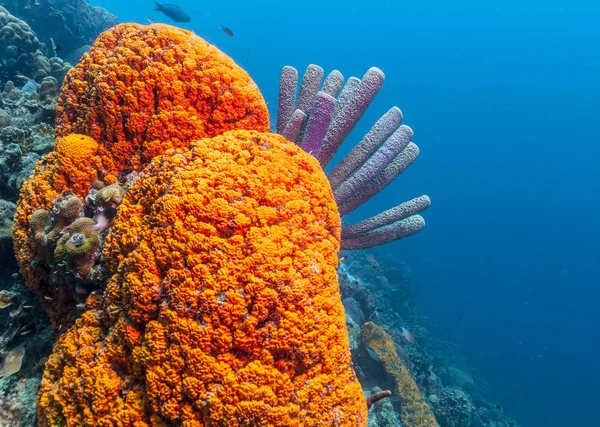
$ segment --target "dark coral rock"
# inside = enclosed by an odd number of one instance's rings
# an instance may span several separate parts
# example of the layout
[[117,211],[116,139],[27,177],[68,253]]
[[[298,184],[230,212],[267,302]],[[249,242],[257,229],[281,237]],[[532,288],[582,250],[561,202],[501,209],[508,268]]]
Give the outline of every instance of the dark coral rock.
[[16,87],[14,83],[10,80],[9,80],[0,94],[2,100],[4,104],[11,105],[16,104],[20,100],[22,95],[20,89]]
[[3,128],[7,126],[10,126],[11,122],[11,120],[10,116],[4,109],[0,109],[0,128]]
[[11,202],[6,200],[0,199],[0,251],[4,254],[12,251],[12,234],[13,220],[16,210],[16,205]]
[[103,8],[90,5],[86,0],[37,0],[32,8],[33,1],[13,0],[0,0],[0,4],[9,9],[16,15],[27,22],[34,30],[40,39],[51,47],[51,37],[55,44],[63,49],[59,52],[67,56],[84,45],[90,45],[101,32],[119,23],[116,17]]
[[46,46],[38,40],[34,32],[27,23],[14,16],[6,9],[0,6],[0,65],[0,80],[4,81],[27,78],[30,77],[35,79],[40,67],[40,62],[47,51]]

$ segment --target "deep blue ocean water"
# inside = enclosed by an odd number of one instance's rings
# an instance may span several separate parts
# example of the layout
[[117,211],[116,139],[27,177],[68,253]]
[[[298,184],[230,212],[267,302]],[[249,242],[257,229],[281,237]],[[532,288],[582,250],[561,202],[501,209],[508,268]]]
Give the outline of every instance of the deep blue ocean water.
[[[192,23],[181,25],[221,48],[250,73],[268,99],[274,122],[279,73],[283,65],[293,65],[302,71],[310,63],[360,77],[371,66],[381,67],[388,76],[384,87],[353,135],[355,143],[388,108],[396,104],[404,111],[405,123],[413,127],[421,158],[388,189],[350,217],[356,220],[425,193],[433,198],[425,232],[378,249],[410,265],[417,283],[415,291],[420,310],[440,325],[443,338],[459,344],[479,376],[489,383],[494,397],[524,427],[600,425],[597,417],[598,357],[600,350],[599,310],[600,212],[600,24],[600,3],[589,1],[488,1],[442,0],[353,2],[305,0],[301,2],[173,0],[192,15]],[[97,0],[93,3],[107,8],[123,22],[171,21],[152,9],[152,1]],[[219,24],[231,28],[236,36],[230,38],[219,29]]]

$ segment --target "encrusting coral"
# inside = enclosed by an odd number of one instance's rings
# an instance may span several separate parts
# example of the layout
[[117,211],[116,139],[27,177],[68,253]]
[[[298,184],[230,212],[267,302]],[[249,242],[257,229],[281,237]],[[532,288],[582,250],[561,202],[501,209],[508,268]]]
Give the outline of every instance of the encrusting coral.
[[336,271],[340,234],[340,222],[333,194],[317,161],[281,136],[251,131],[233,131],[193,143],[187,149],[171,150],[153,161],[126,195],[107,237],[104,255],[113,273],[105,292],[58,342],[47,364],[39,399],[40,425],[103,425],[109,421],[124,425],[178,425],[365,426],[367,404],[352,369],[343,307],[340,300]]
[[403,424],[413,427],[437,427],[438,424],[431,409],[423,399],[417,385],[407,369],[401,361],[392,339],[387,333],[373,322],[370,321],[365,323],[361,326],[362,341],[368,349],[375,354],[385,370],[393,379],[396,387],[396,391],[401,400],[402,411],[401,414]]

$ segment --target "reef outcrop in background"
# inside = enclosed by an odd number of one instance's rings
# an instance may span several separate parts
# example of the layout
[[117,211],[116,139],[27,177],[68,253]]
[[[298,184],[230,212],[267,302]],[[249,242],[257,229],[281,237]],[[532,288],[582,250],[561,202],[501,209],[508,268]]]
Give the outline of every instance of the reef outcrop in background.
[[[70,57],[82,47],[91,45],[100,33],[118,23],[117,18],[101,7],[90,5],[87,0],[0,0],[0,4],[21,19],[27,22],[35,32],[38,38],[51,49],[52,45],[51,39],[60,49],[61,56]],[[73,63],[80,58],[74,57]]]
[[62,81],[70,65],[57,57],[48,58],[48,47],[40,41],[30,26],[25,22],[13,15],[5,7],[0,6],[0,61],[2,65],[0,69],[0,81],[5,82],[18,79],[23,80],[31,79],[40,84],[44,78],[50,76]]

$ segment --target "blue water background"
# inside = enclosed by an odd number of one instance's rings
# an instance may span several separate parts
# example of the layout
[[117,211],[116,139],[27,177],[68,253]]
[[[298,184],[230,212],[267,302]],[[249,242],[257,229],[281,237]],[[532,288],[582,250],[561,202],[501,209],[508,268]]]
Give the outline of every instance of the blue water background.
[[[310,63],[341,70],[345,76],[361,76],[371,66],[381,67],[388,76],[384,88],[351,138],[356,142],[383,112],[395,104],[402,109],[421,149],[421,158],[388,189],[352,217],[354,221],[421,194],[429,194],[433,201],[424,233],[379,249],[408,264],[415,274],[417,303],[422,312],[441,325],[442,338],[459,343],[479,378],[488,380],[494,397],[520,424],[531,427],[600,425],[597,418],[598,355],[600,351],[599,312],[600,198],[600,3],[589,1],[443,1],[439,0],[358,2],[324,1],[281,2],[272,0],[211,2],[174,0],[194,17],[192,23],[182,24],[229,54],[252,75],[269,102],[274,121],[280,68],[288,63],[302,71]],[[95,1],[117,15],[121,22],[154,20],[169,23],[169,19],[152,9],[151,1]],[[229,26],[236,35],[231,39],[218,26]]]

